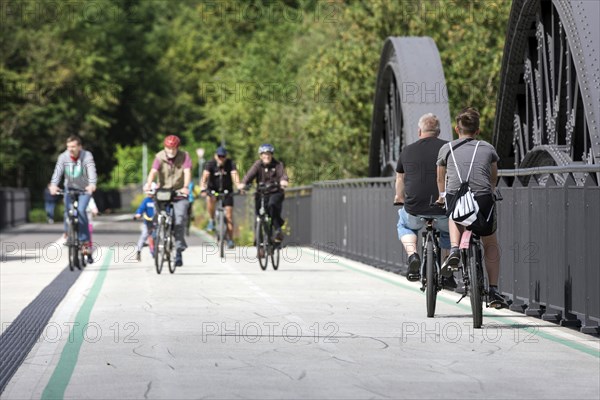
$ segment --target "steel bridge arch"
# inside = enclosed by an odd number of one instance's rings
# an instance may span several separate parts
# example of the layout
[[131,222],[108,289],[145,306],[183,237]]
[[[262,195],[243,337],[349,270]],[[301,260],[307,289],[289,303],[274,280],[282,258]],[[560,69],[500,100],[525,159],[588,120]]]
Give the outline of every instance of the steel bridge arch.
[[442,64],[436,44],[430,37],[389,37],[385,41],[381,56],[374,101],[369,159],[369,176],[375,177],[393,175],[400,152],[403,147],[418,140],[417,124],[420,117],[426,113],[434,113],[440,120],[441,138],[448,140],[452,138],[447,89]]
[[504,52],[494,129],[493,142],[501,159],[500,167],[505,169],[534,167],[548,165],[600,164],[600,64],[598,60],[600,56],[600,2],[595,1],[541,0],[515,0],[512,6]]

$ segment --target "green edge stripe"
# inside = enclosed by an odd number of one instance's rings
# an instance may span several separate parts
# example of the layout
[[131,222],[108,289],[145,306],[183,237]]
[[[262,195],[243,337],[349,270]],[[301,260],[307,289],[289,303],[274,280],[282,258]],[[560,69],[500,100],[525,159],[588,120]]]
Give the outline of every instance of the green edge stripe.
[[[72,329],[71,334],[64,347],[59,360],[49,381],[42,394],[41,399],[46,400],[53,399],[63,399],[65,391],[68,385],[78,360],[78,356],[83,342],[83,329]],[[88,324],[91,312],[104,282],[110,262],[112,258],[113,250],[111,248],[104,259],[95,281],[91,289],[77,314],[74,327],[82,327]]]
[[[538,329],[530,327],[521,327],[521,324],[514,321],[512,321],[514,326],[524,330],[533,335],[552,341],[595,357],[600,359],[600,350],[593,349],[588,346],[566,339],[560,338],[546,332],[543,332]],[[382,276],[358,269],[338,260],[337,263],[345,268],[364,275],[398,286],[416,293],[422,294],[421,290],[414,287]],[[469,312],[471,311],[471,307],[463,304],[458,304],[454,301],[443,297],[438,297],[438,301],[442,301],[443,303],[455,306]],[[486,318],[501,322],[506,322],[504,316],[503,318],[491,316],[486,316]],[[309,248],[308,250],[316,255],[324,261],[328,260]]]

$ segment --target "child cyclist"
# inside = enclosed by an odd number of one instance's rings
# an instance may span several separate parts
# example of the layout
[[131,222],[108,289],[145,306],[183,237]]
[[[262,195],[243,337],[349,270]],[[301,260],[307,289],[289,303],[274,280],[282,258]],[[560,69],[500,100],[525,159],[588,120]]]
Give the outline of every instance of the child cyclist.
[[150,251],[153,256],[153,249],[154,251],[152,232],[153,232],[154,204],[154,196],[156,192],[156,184],[153,182],[149,191],[147,191],[147,196],[141,203],[135,213],[134,219],[143,219],[142,230],[137,243],[137,253],[136,258],[138,262],[141,261],[141,251],[147,239],[148,240]]

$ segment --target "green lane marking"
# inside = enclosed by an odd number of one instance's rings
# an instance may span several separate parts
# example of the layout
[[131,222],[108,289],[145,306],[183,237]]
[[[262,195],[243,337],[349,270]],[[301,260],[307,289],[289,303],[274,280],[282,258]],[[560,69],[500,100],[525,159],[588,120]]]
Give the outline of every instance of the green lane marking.
[[75,324],[71,330],[69,337],[64,347],[59,360],[50,379],[43,392],[41,397],[43,400],[56,399],[63,399],[65,391],[68,385],[78,360],[78,356],[83,342],[83,336],[84,328],[89,322],[91,312],[104,282],[113,253],[113,249],[109,249],[92,287],[76,316]]
[[[525,326],[513,320],[512,321],[514,326],[519,329],[522,329],[530,334],[552,341],[595,357],[600,359],[600,349],[594,349],[588,346],[566,339],[558,337],[549,333],[540,331],[538,327]],[[336,264],[337,264],[349,270],[398,286],[416,293],[422,294],[423,292],[413,286],[400,282],[366,271],[354,267],[343,262],[338,257]],[[442,301],[443,303],[455,306],[465,311],[471,312],[471,307],[464,304],[457,303],[453,300],[442,297],[438,297],[438,301]],[[485,316],[485,318],[491,319],[499,322],[506,323],[506,317]],[[312,249],[305,248],[323,260],[327,260]]]

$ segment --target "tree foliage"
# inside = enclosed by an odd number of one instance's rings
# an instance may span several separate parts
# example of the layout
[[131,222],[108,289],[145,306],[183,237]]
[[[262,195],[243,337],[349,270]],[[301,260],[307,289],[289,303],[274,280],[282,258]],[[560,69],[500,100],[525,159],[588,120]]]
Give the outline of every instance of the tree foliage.
[[[491,135],[503,46],[510,4],[502,0],[404,1],[369,1],[268,0],[207,2],[199,1],[96,0],[92,2],[20,1],[0,1],[3,21],[0,38],[0,141],[1,186],[25,186],[37,191],[49,180],[54,162],[69,134],[80,134],[86,148],[93,150],[102,182],[115,186],[141,176],[141,144],[148,142],[151,158],[166,134],[181,134],[185,148],[193,155],[196,148],[205,147],[209,154],[223,141],[244,171],[256,157],[256,148],[262,142],[274,143],[277,157],[286,161],[296,185],[319,180],[366,176],[374,86],[383,42],[387,36],[431,36],[437,43],[444,67],[452,115],[467,104],[482,110],[484,134]],[[119,177],[122,170],[129,170],[127,179]]]

